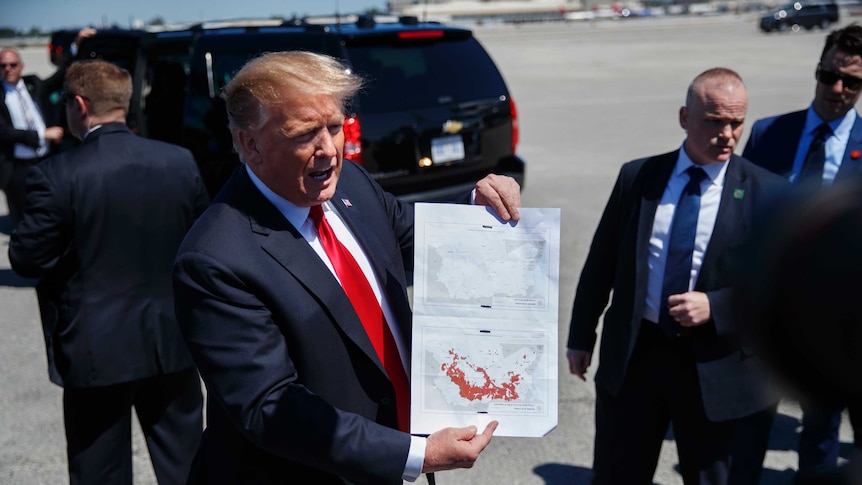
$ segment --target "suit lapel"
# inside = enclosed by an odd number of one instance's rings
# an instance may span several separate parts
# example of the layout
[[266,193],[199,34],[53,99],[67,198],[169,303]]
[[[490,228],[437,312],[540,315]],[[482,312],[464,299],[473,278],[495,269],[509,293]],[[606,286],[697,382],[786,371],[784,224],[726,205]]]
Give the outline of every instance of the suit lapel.
[[246,199],[242,203],[249,217],[250,229],[259,238],[261,249],[274,259],[279,265],[305,286],[313,298],[325,303],[321,306],[329,315],[333,324],[339,327],[345,336],[349,339],[377,365],[381,372],[385,372],[370,341],[349,300],[335,278],[302,236],[264,196],[254,186],[242,167],[237,178],[239,199]]
[[[672,173],[679,155],[679,150],[647,160],[641,170],[643,178],[643,187],[639,195],[641,199],[640,204],[638,226],[638,232],[636,244],[636,248],[647,248],[637,257],[639,270],[646,270],[646,259],[656,211],[669,179]],[[637,274],[639,282],[641,274]]]
[[632,319],[633,331],[637,331],[646,299],[647,286],[649,271],[648,263],[649,247],[649,242],[652,232],[656,211],[679,156],[679,150],[651,158],[645,162],[637,177],[642,179],[642,185],[639,191],[635,188],[633,195],[640,198],[638,216],[636,248],[635,293],[634,298],[636,307],[634,313],[637,317]]
[[[747,222],[744,216],[745,210],[745,201],[746,192],[750,192],[746,174],[743,170],[741,161],[734,155],[730,160],[726,169],[721,198],[715,223],[704,257],[695,287],[698,287],[698,282],[706,280],[705,276],[713,265],[720,252],[726,248],[737,233],[747,231],[744,226]],[[753,195],[749,193],[749,198]]]
[[[386,248],[374,228],[380,226],[371,223],[370,218],[376,218],[381,216],[369,212],[362,202],[367,198],[355,198],[356,204],[350,202],[351,198],[347,190],[337,189],[336,193],[331,201],[331,205],[338,213],[368,257],[371,266],[387,297],[395,319],[394,324],[399,328],[405,343],[409,344],[411,332],[412,316],[406,291],[407,285],[402,266]],[[342,187],[349,187],[349,184],[342,184]]]
[[853,125],[851,129],[849,137],[838,172],[836,175],[836,180],[842,180],[848,177],[861,175],[862,171],[862,167],[860,167],[860,158],[862,158],[862,118],[857,114]]
[[348,227],[368,256],[371,265],[380,281],[385,281],[386,273],[397,274],[395,263],[388,252],[381,250],[384,246],[372,228],[373,226],[364,219],[369,215],[362,207],[354,206],[350,201],[349,194],[337,188],[336,194],[329,204],[337,211],[344,222]]
[[[775,150],[774,154],[770,156],[769,160],[775,160],[779,162],[776,166],[771,167],[766,164],[762,165],[766,168],[788,179],[792,173],[800,141],[802,137],[807,115],[807,111],[803,110],[794,113],[787,118],[787,127],[776,128],[775,133],[780,137],[768,146],[770,150]],[[787,139],[795,141],[795,143],[785,143]],[[785,139],[783,134],[793,134]]]

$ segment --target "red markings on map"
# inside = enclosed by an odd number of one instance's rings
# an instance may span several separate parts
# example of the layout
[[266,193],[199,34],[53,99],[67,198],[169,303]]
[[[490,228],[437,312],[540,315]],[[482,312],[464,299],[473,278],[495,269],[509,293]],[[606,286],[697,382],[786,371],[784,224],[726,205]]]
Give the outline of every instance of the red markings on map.
[[521,375],[512,371],[508,371],[506,377],[509,382],[495,382],[483,367],[468,362],[467,358],[456,353],[453,348],[448,351],[452,358],[451,362],[443,363],[441,369],[460,390],[459,393],[461,397],[471,401],[477,401],[501,399],[507,401],[512,401],[519,398],[516,388],[517,383],[521,380]]

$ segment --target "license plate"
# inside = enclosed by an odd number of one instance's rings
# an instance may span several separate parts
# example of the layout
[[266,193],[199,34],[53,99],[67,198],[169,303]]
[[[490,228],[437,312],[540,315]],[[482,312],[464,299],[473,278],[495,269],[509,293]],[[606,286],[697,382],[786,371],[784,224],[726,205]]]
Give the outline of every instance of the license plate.
[[432,161],[435,165],[454,161],[459,161],[465,159],[465,151],[463,141],[460,135],[449,136],[431,139],[431,147]]

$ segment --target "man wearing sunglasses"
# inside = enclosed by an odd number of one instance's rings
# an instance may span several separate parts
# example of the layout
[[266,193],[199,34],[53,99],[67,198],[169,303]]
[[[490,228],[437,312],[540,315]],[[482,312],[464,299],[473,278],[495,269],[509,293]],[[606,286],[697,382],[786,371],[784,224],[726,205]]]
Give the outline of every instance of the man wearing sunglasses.
[[[66,65],[71,61],[71,57],[50,77],[44,80],[34,75],[22,76],[24,66],[19,51],[9,48],[0,50],[0,75],[2,79],[0,93],[0,186],[6,195],[10,216],[15,225],[19,220],[24,201],[24,179],[27,168],[45,158],[63,140],[64,130],[52,115],[47,98],[51,92],[58,91],[62,85]],[[85,38],[93,36],[96,31],[90,27],[80,30],[73,44],[77,46]]]
[[[755,122],[743,153],[744,157],[765,168],[783,176],[798,185],[823,187],[862,175],[862,120],[854,107],[862,92],[862,26],[853,24],[829,34],[815,71],[816,84],[814,100],[807,109],[769,117]],[[802,482],[805,476],[824,468],[834,468],[837,464],[839,449],[839,429],[842,409],[848,407],[857,437],[857,447],[862,436],[862,410],[856,404],[816,401],[811,397],[802,400],[803,418],[799,445],[798,482]],[[762,457],[765,453],[771,420],[771,415],[761,423],[758,440],[750,440],[749,443],[759,442]],[[799,358],[804,359],[814,355],[809,349],[798,349]],[[832,376],[821,376],[821,380],[827,381]]]

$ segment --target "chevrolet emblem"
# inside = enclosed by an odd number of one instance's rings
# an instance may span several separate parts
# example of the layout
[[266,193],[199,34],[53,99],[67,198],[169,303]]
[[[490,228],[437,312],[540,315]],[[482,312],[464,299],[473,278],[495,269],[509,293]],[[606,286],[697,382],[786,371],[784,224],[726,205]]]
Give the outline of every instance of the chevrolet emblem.
[[460,132],[464,128],[464,124],[462,122],[454,120],[447,120],[442,127],[443,132],[449,134],[456,134]]

